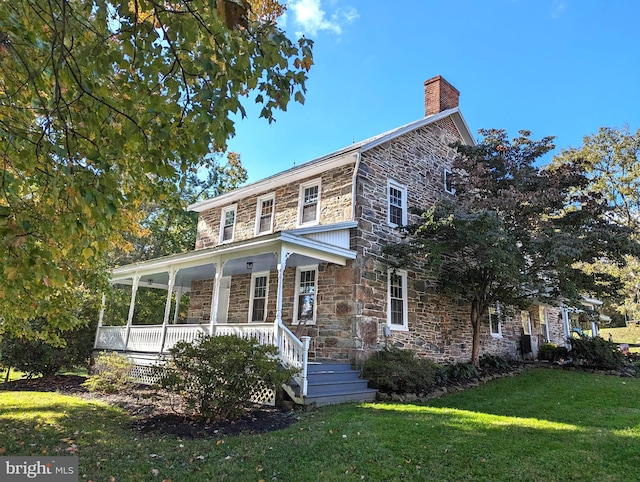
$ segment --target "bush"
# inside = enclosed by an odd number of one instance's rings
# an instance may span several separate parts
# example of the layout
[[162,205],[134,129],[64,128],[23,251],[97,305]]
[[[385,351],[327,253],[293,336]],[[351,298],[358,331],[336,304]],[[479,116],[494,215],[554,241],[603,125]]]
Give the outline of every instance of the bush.
[[[40,375],[47,376],[53,375],[62,369],[70,369],[80,366],[87,366],[95,338],[95,327],[97,323],[97,314],[94,322],[87,322],[86,326],[70,331],[55,333],[66,343],[65,347],[56,346],[39,339],[30,339],[22,337],[16,337],[4,334],[0,342],[0,364],[7,368],[12,368],[25,373],[29,377]],[[47,321],[38,317],[30,322],[32,330],[40,330]]]
[[101,352],[96,358],[92,370],[93,374],[82,384],[90,391],[96,391],[108,393],[115,393],[127,389],[132,383],[131,372],[133,365],[125,356],[120,355],[116,352]]
[[568,350],[564,347],[559,347],[554,344],[550,343],[541,344],[538,350],[538,359],[553,362],[559,361],[568,358]]
[[625,359],[624,355],[614,343],[599,337],[592,338],[581,334],[578,338],[569,338],[571,346],[571,355],[575,364],[576,363],[587,367],[608,370],[615,370],[621,368],[625,363]]
[[388,347],[383,350],[373,354],[365,361],[363,369],[363,377],[369,380],[370,386],[386,393],[423,393],[436,383],[437,377],[440,367],[430,359],[416,357],[414,352],[393,347]]
[[454,364],[444,365],[446,378],[447,381],[456,380],[465,380],[476,377],[479,373],[477,368],[471,363],[456,363]]
[[480,357],[479,362],[481,368],[485,368],[499,370],[504,370],[508,369],[512,366],[509,361],[502,357],[497,355],[484,354]]
[[263,385],[278,387],[290,380],[298,371],[294,369],[280,367],[277,358],[277,347],[269,345],[260,345],[256,339],[245,339],[232,335],[227,336],[202,336],[194,343],[179,342],[170,351],[172,357],[167,366],[159,367],[160,375],[160,387],[182,398],[191,414],[199,417],[217,419],[232,419],[244,414],[245,409],[253,404],[251,398],[254,388]]

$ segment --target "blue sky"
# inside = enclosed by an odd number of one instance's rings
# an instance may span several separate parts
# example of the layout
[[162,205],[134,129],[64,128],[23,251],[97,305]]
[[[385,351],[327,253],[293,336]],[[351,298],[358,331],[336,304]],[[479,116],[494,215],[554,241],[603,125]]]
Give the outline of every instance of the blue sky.
[[521,129],[530,130],[535,139],[554,134],[557,150],[581,146],[583,137],[596,132],[600,126],[640,128],[640,3],[636,0],[450,0],[446,1],[408,0],[401,2],[374,0],[289,0],[289,9],[281,24],[292,38],[302,34],[314,40],[314,65],[309,73],[305,105],[291,104],[287,112],[278,112],[274,125],[258,118],[259,110],[248,104],[248,117],[236,123],[236,136],[230,141],[229,150],[239,152],[252,182],[424,116],[423,81],[440,74],[460,91],[460,108],[474,136],[479,128],[505,128],[512,138]]

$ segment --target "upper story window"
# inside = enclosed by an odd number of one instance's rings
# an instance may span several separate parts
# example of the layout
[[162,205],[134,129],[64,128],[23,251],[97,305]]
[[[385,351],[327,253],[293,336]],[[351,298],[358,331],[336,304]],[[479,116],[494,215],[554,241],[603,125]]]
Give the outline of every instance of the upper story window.
[[444,177],[443,175],[444,182],[444,191],[450,194],[455,194],[455,188],[453,187],[452,178],[452,172],[448,169],[444,168]]
[[394,330],[408,330],[408,308],[407,285],[407,272],[403,270],[388,270],[388,305],[387,322],[389,327]]
[[257,201],[256,226],[256,235],[271,233],[273,229],[275,198],[275,194],[272,193],[267,195],[259,197]]
[[387,189],[388,197],[388,203],[387,218],[388,224],[394,227],[405,225],[407,224],[407,187],[397,183],[395,181],[389,180]]
[[299,210],[298,225],[319,224],[320,205],[321,179],[317,179],[300,185],[299,204]]
[[489,307],[489,318],[490,332],[492,336],[497,337],[502,337],[502,333],[501,312],[500,305],[497,301],[494,305]]
[[296,294],[294,300],[294,323],[315,324],[316,311],[317,272],[318,274],[317,265],[310,267],[298,267],[296,271]]
[[222,209],[221,216],[220,239],[220,243],[224,243],[233,241],[236,216],[237,205],[233,204],[235,205],[228,206]]
[[249,318],[249,322],[262,322],[266,321],[268,292],[268,272],[256,273],[252,274],[250,299]]

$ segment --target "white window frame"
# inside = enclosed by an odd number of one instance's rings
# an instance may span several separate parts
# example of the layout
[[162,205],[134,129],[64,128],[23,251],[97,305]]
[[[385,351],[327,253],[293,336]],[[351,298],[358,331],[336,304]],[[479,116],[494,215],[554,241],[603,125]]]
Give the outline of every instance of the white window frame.
[[[321,177],[313,180],[300,184],[299,194],[298,213],[298,221],[297,226],[308,226],[315,225],[319,224],[320,217],[321,195]],[[316,213],[315,219],[311,220],[312,221],[303,222],[304,198],[304,194],[306,189],[315,187],[317,186],[318,191],[318,195],[316,205]]]
[[392,227],[397,227],[401,225],[395,223],[391,221],[391,205],[392,207],[391,190],[392,188],[401,192],[403,205],[400,206],[401,210],[402,225],[407,225],[407,187],[391,179],[388,179],[387,186],[387,221],[388,225]]
[[307,266],[300,266],[296,268],[295,288],[294,299],[293,321],[291,322],[295,325],[299,324],[298,315],[299,301],[300,289],[301,273],[307,271],[315,271],[314,284],[314,293],[313,315],[312,319],[306,321],[306,325],[315,325],[316,323],[317,308],[318,302],[318,265],[311,265]]
[[[273,232],[274,221],[275,213],[275,193],[271,193],[258,197],[257,201],[256,216],[255,232],[256,236],[258,235],[269,234]],[[264,231],[260,231],[263,203],[265,201],[269,201],[270,199],[272,202],[272,208],[270,225],[268,229]]]
[[445,168],[444,167],[443,176],[443,183],[445,192],[449,194],[454,195],[456,191],[454,187],[449,187],[449,177],[452,173],[451,169]]
[[[267,317],[267,310],[269,295],[269,271],[260,272],[252,273],[251,277],[250,296],[249,308],[248,317],[248,322],[252,323],[256,323],[265,322]],[[255,296],[255,290],[256,278],[266,277],[265,295],[264,300],[265,300],[263,320],[253,320],[253,311]]]
[[550,342],[549,331],[549,323],[548,325],[549,320],[547,306],[543,305],[539,305],[539,317],[541,328],[544,324],[544,331],[545,332],[541,333],[544,337],[546,343]]
[[[408,284],[407,282],[408,278],[406,270],[397,270],[389,269],[387,273],[387,325],[390,330],[401,331],[408,331]],[[399,277],[401,281],[402,299],[402,311],[403,321],[402,325],[392,323],[392,295],[391,291],[392,285],[391,281],[394,274]]]
[[[235,230],[237,219],[237,203],[229,206],[222,208],[221,212],[220,223],[219,244],[231,243],[234,239],[235,235]],[[224,238],[225,219],[228,212],[234,212],[234,220],[232,230],[231,238],[226,240]]]
[[[497,302],[488,308],[489,321],[490,333],[492,337],[502,338],[502,329],[501,312],[501,308],[499,302]],[[492,319],[495,315],[498,321],[497,327],[497,331],[494,330]]]

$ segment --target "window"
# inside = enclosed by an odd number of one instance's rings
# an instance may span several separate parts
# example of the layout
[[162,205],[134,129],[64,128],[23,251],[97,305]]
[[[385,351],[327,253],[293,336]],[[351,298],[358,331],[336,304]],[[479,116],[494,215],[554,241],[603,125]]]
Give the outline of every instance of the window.
[[541,329],[541,333],[545,341],[548,342],[549,340],[549,331],[547,311],[547,307],[539,304],[539,316]]
[[272,232],[273,228],[274,212],[275,194],[272,193],[258,198],[257,202],[256,225],[256,235],[263,234],[267,234]]
[[407,294],[407,272],[402,270],[388,270],[388,312],[387,321],[390,328],[396,330],[408,330],[408,317]]
[[449,193],[450,194],[455,194],[455,190],[453,187],[451,174],[453,173],[450,170],[445,168],[444,171],[444,186],[445,192]]
[[221,220],[220,239],[220,243],[230,242],[233,241],[236,216],[236,205],[232,205],[222,209]]
[[407,211],[406,207],[407,193],[406,187],[394,182],[390,180],[388,182],[388,213],[387,218],[388,224],[394,227],[405,225],[407,224]]
[[299,210],[299,214],[298,225],[316,224],[319,223],[321,183],[320,178],[300,185]]
[[298,267],[296,273],[296,293],[294,301],[294,323],[315,324],[316,302],[317,276],[317,266],[312,267]]
[[492,336],[497,337],[502,337],[501,315],[500,304],[496,302],[495,306],[490,306],[488,310],[489,312],[489,318],[490,332]]
[[268,292],[268,272],[256,273],[252,274],[251,283],[250,303],[249,312],[249,322],[262,322],[266,321]]

